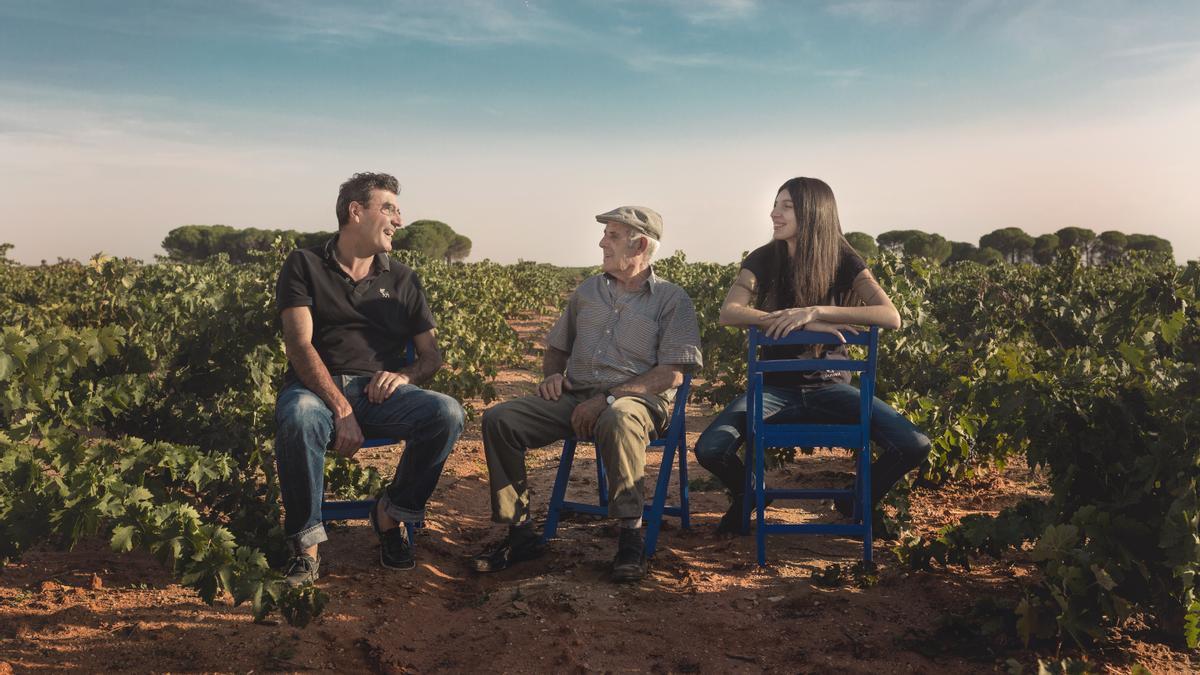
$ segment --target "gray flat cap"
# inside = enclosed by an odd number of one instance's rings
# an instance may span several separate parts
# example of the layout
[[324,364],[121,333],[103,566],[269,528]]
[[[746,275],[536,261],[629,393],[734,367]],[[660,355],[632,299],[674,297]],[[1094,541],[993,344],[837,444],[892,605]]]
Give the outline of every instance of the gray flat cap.
[[623,206],[596,216],[597,221],[603,223],[618,223],[626,225],[641,233],[648,235],[657,241],[661,240],[663,225],[660,214],[649,208],[638,206]]

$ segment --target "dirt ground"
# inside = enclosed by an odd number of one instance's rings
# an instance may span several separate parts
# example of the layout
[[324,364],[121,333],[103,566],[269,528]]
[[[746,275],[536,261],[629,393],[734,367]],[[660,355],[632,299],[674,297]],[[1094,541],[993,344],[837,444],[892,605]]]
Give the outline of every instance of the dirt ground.
[[[1018,598],[1020,581],[1033,570],[1021,562],[980,560],[970,571],[903,572],[886,542],[876,542],[877,584],[820,586],[811,574],[833,563],[854,563],[862,553],[860,542],[828,537],[771,537],[766,568],[756,565],[753,537],[718,539],[711,532],[728,503],[723,493],[705,485],[708,474],[692,461],[692,528],[682,531],[676,518],[667,518],[647,578],[635,585],[615,585],[606,579],[617,533],[606,521],[578,518],[563,522],[547,556],[491,576],[470,574],[464,561],[503,532],[490,523],[486,468],[477,417],[453,453],[430,505],[428,526],[417,537],[418,568],[403,573],[380,568],[375,539],[365,521],[335,526],[322,550],[321,586],[332,598],[323,616],[303,631],[282,623],[254,624],[248,609],[220,601],[211,608],[177,584],[148,556],[111,554],[103,541],[90,542],[70,552],[38,550],[0,572],[0,674],[44,670],[161,672],[165,671],[514,672],[613,672],[962,673],[1006,671],[1008,658],[1037,673],[1038,654],[992,640],[972,637],[961,619],[980,597]],[[913,528],[926,534],[969,513],[993,513],[1030,494],[1043,494],[1038,475],[1016,463],[984,477],[913,494]],[[1149,633],[1131,628],[1104,650],[1084,655],[1096,670],[1126,672],[1138,663],[1155,672],[1196,672],[1196,663]],[[829,450],[770,473],[772,485],[840,483],[850,476],[849,455]],[[528,453],[535,502],[543,516],[558,459],[558,445]],[[595,496],[593,453],[581,445],[569,497]],[[776,519],[798,522],[831,518],[827,504],[794,502],[769,510]],[[498,385],[503,399],[532,391],[536,379],[532,368],[504,373]],[[359,459],[391,473],[399,448],[363,450]],[[715,411],[705,407],[689,407],[689,447]],[[648,457],[648,474],[656,473],[658,454]],[[541,324],[531,322],[517,327],[532,334]]]

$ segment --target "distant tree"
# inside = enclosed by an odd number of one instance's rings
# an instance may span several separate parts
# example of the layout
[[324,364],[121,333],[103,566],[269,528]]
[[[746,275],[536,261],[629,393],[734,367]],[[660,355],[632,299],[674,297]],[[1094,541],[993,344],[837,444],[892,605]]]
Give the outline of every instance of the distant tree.
[[1110,230],[1103,232],[1098,236],[1096,246],[1096,253],[1098,262],[1105,264],[1113,262],[1121,258],[1128,244],[1128,239],[1124,233]]
[[922,233],[916,230],[890,230],[882,233],[876,237],[877,246],[884,250],[903,255],[905,243],[911,238]]
[[1044,234],[1035,238],[1032,249],[1032,255],[1033,259],[1036,263],[1045,265],[1052,262],[1057,253],[1060,245],[1060,241],[1058,236],[1054,234]]
[[292,230],[283,231],[283,236],[288,239],[294,241],[297,248],[307,248],[323,244],[332,237],[334,233],[328,232],[299,232]]
[[1015,264],[1023,261],[1032,251],[1035,239],[1018,227],[1009,227],[996,230],[980,238],[980,248],[992,248],[1003,254],[1008,261]]
[[952,252],[952,246],[950,242],[940,235],[932,233],[921,233],[921,236],[909,240],[906,244],[905,251],[906,255],[924,257],[940,263],[946,260]]
[[879,246],[891,251],[900,252],[909,257],[925,257],[940,263],[950,257],[952,250],[951,243],[940,235],[928,233],[918,230],[895,230],[882,233],[876,238]]
[[1068,227],[1058,230],[1055,234],[1059,237],[1060,243],[1059,249],[1075,248],[1079,248],[1085,264],[1091,265],[1091,254],[1096,236],[1094,231],[1086,228],[1074,227]]
[[170,231],[161,244],[171,258],[192,261],[204,259],[221,252],[226,252],[232,247],[230,240],[236,236],[237,230],[227,225],[186,225]]
[[944,263],[949,264],[974,260],[978,252],[978,248],[973,244],[966,242],[951,242],[951,253]]
[[1127,236],[1126,251],[1148,251],[1165,254],[1169,256],[1173,254],[1173,249],[1171,243],[1165,239],[1153,235],[1131,234]]
[[471,240],[466,236],[459,234],[455,234],[448,247],[445,254],[447,262],[461,260],[469,256],[472,244]]
[[864,258],[873,256],[878,253],[879,247],[873,237],[869,234],[858,232],[849,232],[844,235],[850,245]]
[[413,251],[432,258],[446,258],[448,250],[456,235],[452,228],[443,222],[434,220],[417,220],[397,232],[395,242],[401,249]]
[[951,242],[952,252],[944,263],[949,264],[960,262],[973,262],[988,265],[1004,262],[1005,258],[1000,252],[990,248],[979,248],[967,242]]
[[993,248],[987,247],[979,249],[975,257],[975,262],[987,265],[1002,263],[1005,259],[1003,254],[999,251]]

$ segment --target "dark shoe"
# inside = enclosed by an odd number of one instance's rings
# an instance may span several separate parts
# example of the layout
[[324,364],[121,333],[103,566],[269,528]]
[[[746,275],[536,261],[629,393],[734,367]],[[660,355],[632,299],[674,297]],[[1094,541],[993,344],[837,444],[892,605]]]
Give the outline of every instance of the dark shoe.
[[[732,497],[730,506],[726,512],[721,518],[715,530],[716,535],[740,535],[744,534],[742,529],[743,521],[743,510],[745,506],[744,499],[740,494]],[[765,506],[770,506],[774,500],[768,497],[765,502]]]
[[284,583],[292,587],[296,587],[308,584],[313,584],[318,578],[319,556],[315,558],[302,554],[291,557],[284,578]]
[[837,497],[833,499],[833,508],[837,513],[846,518],[853,518],[855,507],[854,501],[852,497]]
[[611,577],[614,582],[633,582],[640,581],[645,575],[647,571],[647,562],[644,553],[644,543],[641,530],[633,528],[621,528],[620,533],[617,553],[613,561]]
[[516,531],[511,531],[505,539],[493,545],[470,560],[470,567],[477,573],[489,573],[501,571],[517,563],[535,559],[541,557],[546,551],[546,546],[539,535],[530,528],[528,533],[519,533],[520,528]]
[[415,561],[412,546],[408,540],[405,524],[401,523],[386,531],[382,531],[378,523],[377,509],[373,507],[370,512],[369,520],[380,541],[380,562],[383,567],[396,570],[407,570],[415,567]]
[[[885,518],[881,508],[877,506],[872,510],[872,538],[881,541],[895,541],[898,537],[898,531],[894,526],[894,522]],[[833,499],[833,508],[841,516],[848,519],[853,518],[855,508],[853,499],[848,497],[841,497]]]
[[719,535],[739,535],[743,533],[742,527],[743,523],[744,500],[742,496],[738,495],[733,498],[727,511],[721,518],[716,528],[715,533]]

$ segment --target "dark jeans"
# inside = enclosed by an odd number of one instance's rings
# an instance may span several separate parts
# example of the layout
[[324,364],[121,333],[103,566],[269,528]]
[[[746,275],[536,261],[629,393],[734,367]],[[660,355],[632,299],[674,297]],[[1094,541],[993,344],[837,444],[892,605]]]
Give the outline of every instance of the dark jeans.
[[[921,464],[930,451],[930,440],[905,418],[878,398],[874,398],[871,413],[871,439],[881,447],[880,457],[871,464],[871,498],[874,505],[908,472]],[[795,423],[852,424],[858,422],[861,396],[858,389],[848,384],[833,384],[815,388],[793,388],[763,387],[763,412],[766,423]],[[747,429],[747,395],[742,395],[717,416],[696,442],[694,452],[699,463],[712,473],[737,497],[744,491],[745,468],[737,452]]]
[[[381,498],[388,515],[401,522],[417,522],[424,518],[425,505],[435,488],[445,462],[464,426],[464,411],[454,398],[409,384],[400,386],[386,402],[370,403],[363,390],[371,376],[333,376],[353,410],[365,438],[390,438],[407,442],[394,476]],[[284,530],[289,542],[297,551],[327,540],[322,523],[321,504],[324,492],[324,458],[334,432],[333,413],[318,396],[297,382],[285,387],[277,398],[275,452],[285,513]]]

